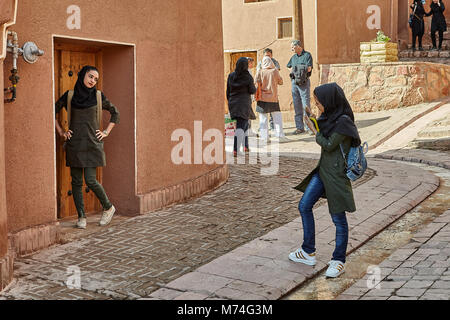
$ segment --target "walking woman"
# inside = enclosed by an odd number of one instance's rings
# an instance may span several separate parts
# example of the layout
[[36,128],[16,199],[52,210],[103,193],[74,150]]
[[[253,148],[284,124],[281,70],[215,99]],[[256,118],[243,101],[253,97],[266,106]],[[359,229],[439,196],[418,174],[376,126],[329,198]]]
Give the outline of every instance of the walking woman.
[[351,183],[345,173],[345,161],[341,152],[340,144],[347,155],[350,147],[359,145],[361,141],[356,127],[354,123],[354,115],[342,89],[335,83],[320,85],[314,91],[314,98],[320,113],[318,120],[319,132],[316,131],[310,120],[306,122],[312,131],[316,133],[316,141],[321,147],[321,155],[318,165],[295,189],[304,192],[298,207],[302,218],[303,230],[303,243],[301,247],[289,255],[289,260],[315,266],[316,262],[315,233],[314,218],[312,209],[315,203],[322,197],[327,199],[329,212],[336,228],[335,247],[329,266],[326,272],[326,277],[336,277],[343,273],[345,268],[346,252],[348,241],[348,226],[345,212],[352,212],[356,210]]
[[[428,16],[432,15],[431,30],[431,36],[433,48],[430,50],[442,50],[442,46],[444,33],[447,29],[447,25],[444,14],[445,6],[442,0],[432,0],[430,7],[430,12],[424,15]],[[438,32],[439,38],[439,45],[437,49],[436,45],[436,32]]]
[[[78,74],[78,78],[73,92],[73,96],[70,101],[70,108],[68,108],[69,91],[66,91],[62,97],[55,103],[55,112],[58,113],[63,107],[72,111],[68,114],[69,120],[69,129],[66,133],[56,119],[55,123],[56,129],[59,135],[65,139],[66,161],[66,166],[70,167],[72,182],[72,190],[74,202],[78,213],[78,221],[76,226],[83,229],[86,228],[86,220],[82,189],[83,183],[83,174],[87,186],[93,191],[103,207],[103,214],[99,224],[103,226],[109,224],[115,212],[115,208],[109,200],[103,188],[96,179],[96,168],[107,165],[103,148],[103,140],[108,137],[115,124],[119,123],[119,113],[115,106],[101,92],[101,102],[97,100],[97,91],[96,87],[99,77],[99,72],[94,66],[84,66]],[[98,107],[98,103],[101,103],[101,108],[110,112],[111,115],[110,122],[104,131],[100,131],[100,124],[98,120],[102,118],[97,113]]]
[[253,78],[248,71],[248,60],[246,57],[242,57],[237,60],[235,71],[228,75],[226,95],[228,102],[229,111],[231,119],[236,120],[237,124],[236,133],[234,139],[234,157],[240,151],[243,139],[244,141],[244,152],[249,152],[248,137],[248,127],[251,105],[251,95],[256,93],[256,88],[253,82]]
[[260,137],[266,143],[268,139],[268,114],[272,114],[274,121],[274,126],[276,131],[276,135],[280,140],[285,138],[283,130],[282,118],[278,98],[278,85],[283,85],[283,80],[279,72],[276,68],[271,58],[267,56],[265,56],[262,61],[261,68],[257,73],[256,78],[256,82],[260,84],[261,88],[261,99],[257,102],[257,106],[256,110],[259,114],[260,122]]
[[415,51],[416,47],[416,38],[418,41],[419,50],[423,52],[422,42],[422,38],[424,34],[425,29],[424,22],[425,8],[424,10],[423,4],[425,4],[425,0],[414,0],[413,4],[410,6],[414,13],[412,21],[412,50]]

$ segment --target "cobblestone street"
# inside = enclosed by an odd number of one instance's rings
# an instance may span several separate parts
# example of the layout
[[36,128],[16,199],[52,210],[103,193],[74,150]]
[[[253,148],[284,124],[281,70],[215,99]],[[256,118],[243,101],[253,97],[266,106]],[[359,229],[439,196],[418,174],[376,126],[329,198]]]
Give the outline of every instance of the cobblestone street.
[[[281,157],[279,175],[269,176],[260,176],[260,165],[230,165],[230,180],[222,187],[198,199],[147,215],[123,220],[109,227],[90,234],[84,238],[70,243],[50,248],[34,255],[16,260],[15,282],[0,297],[10,299],[133,299],[147,296],[161,286],[232,250],[237,247],[293,220],[299,216],[297,208],[300,193],[292,188],[317,164],[317,160]],[[68,275],[68,268],[72,266],[79,267],[81,272],[81,290],[70,289],[65,285]],[[358,184],[371,179],[375,173],[370,170]],[[316,206],[323,204],[323,199]]]

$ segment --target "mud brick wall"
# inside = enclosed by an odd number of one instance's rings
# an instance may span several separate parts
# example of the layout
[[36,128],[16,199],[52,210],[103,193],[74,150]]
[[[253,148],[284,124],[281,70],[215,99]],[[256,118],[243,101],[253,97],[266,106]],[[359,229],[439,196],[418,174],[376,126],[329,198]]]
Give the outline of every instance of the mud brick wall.
[[390,63],[362,64],[347,64],[321,65],[321,84],[335,82],[342,87],[354,111],[359,112],[371,112],[406,107],[426,102],[431,102],[449,96],[450,90],[450,65],[422,62],[392,62]]

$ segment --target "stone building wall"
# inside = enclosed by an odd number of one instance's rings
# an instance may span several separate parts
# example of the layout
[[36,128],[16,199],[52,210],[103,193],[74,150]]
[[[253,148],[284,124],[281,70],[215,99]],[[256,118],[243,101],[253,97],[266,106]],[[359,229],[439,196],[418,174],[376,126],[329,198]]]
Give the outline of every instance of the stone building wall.
[[411,106],[421,103],[434,101],[449,96],[450,86],[450,65],[421,62],[395,62],[391,63],[367,64],[347,64],[321,65],[321,78],[320,83],[336,82],[343,88],[347,97],[355,112],[371,112]]

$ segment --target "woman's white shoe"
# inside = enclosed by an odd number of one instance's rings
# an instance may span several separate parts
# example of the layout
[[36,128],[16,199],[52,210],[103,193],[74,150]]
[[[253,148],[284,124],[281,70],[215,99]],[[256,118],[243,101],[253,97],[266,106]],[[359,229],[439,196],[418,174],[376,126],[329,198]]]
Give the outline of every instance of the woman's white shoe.
[[81,229],[85,229],[87,225],[87,223],[86,218],[79,218],[76,224],[76,227]]
[[290,253],[289,255],[289,259],[295,262],[299,262],[308,265],[313,266],[316,264],[316,260],[315,253],[309,254],[305,252],[302,248],[300,248],[295,251]]
[[99,223],[101,226],[105,226],[105,225],[109,224],[112,219],[113,216],[116,210],[114,206],[111,207],[111,208],[103,212],[102,218],[101,219]]
[[329,266],[326,272],[326,277],[336,278],[337,277],[341,274],[345,272],[345,265],[343,262],[335,260],[331,260],[328,264]]

